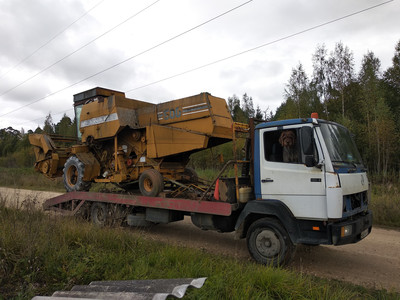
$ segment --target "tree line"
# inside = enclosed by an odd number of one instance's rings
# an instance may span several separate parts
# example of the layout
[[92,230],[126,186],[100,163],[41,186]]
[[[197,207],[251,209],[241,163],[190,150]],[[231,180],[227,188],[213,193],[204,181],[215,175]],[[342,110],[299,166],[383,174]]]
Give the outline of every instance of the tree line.
[[[235,95],[227,98],[228,106],[234,121],[247,123],[250,118],[262,119],[266,121],[309,117],[312,112],[318,112],[320,118],[336,122],[345,125],[355,136],[355,141],[370,172],[386,179],[400,172],[400,91],[400,40],[395,47],[391,66],[382,72],[380,60],[371,50],[362,58],[360,70],[356,73],[353,52],[339,41],[330,52],[324,45],[318,45],[312,57],[312,74],[307,74],[301,62],[293,69],[284,91],[284,100],[274,113],[267,108],[264,112],[258,104],[255,109],[252,97],[244,93],[241,98]],[[0,129],[0,166],[20,166],[29,167],[33,165],[34,160],[27,134],[44,132],[50,134],[56,134],[66,136],[76,136],[76,123],[65,114],[58,123],[54,124],[50,113],[46,118],[42,128],[38,127],[35,131],[17,130],[11,127]],[[194,156],[194,166],[199,161],[209,161],[209,154]],[[229,146],[222,146],[211,152],[215,157],[219,152],[228,153]],[[203,162],[198,164],[204,166]]]
[[304,70],[301,62],[293,69],[284,92],[285,99],[274,115],[274,119],[282,119],[304,117],[310,116],[311,112],[318,112],[321,118],[337,122],[346,126],[355,136],[355,141],[370,172],[378,175],[382,178],[387,179],[391,176],[398,176],[400,168],[400,41],[396,44],[391,66],[382,72],[380,59],[371,50],[363,56],[360,69],[356,73],[354,60],[352,51],[341,42],[336,44],[333,50],[329,53],[325,45],[318,45],[312,57],[313,72],[309,76]]
[[39,125],[34,131],[28,130],[26,133],[24,129],[18,130],[11,127],[0,129],[0,167],[32,167],[35,161],[35,160],[32,148],[29,142],[28,135],[34,133],[41,133],[54,134],[64,136],[76,137],[77,133],[77,129],[75,121],[70,118],[65,114],[58,123],[54,124],[50,112],[46,117],[42,129]]

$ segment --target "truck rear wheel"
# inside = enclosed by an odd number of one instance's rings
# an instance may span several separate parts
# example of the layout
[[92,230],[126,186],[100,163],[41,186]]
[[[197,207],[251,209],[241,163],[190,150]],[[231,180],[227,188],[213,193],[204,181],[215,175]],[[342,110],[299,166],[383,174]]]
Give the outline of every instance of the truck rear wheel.
[[99,226],[104,226],[106,223],[108,210],[107,212],[107,206],[103,203],[96,202],[92,204],[91,209],[91,219],[92,223]]
[[254,222],[249,228],[247,235],[247,246],[250,254],[258,263],[275,267],[284,265],[290,262],[293,256],[295,248],[283,226],[276,220],[272,218],[263,218]]
[[142,195],[154,197],[159,195],[164,189],[164,185],[163,178],[160,172],[154,169],[147,169],[140,175],[139,180],[139,188]]
[[83,180],[85,165],[75,156],[71,156],[66,162],[63,169],[63,179],[64,185],[67,191],[67,192],[78,191],[89,191],[91,183]]

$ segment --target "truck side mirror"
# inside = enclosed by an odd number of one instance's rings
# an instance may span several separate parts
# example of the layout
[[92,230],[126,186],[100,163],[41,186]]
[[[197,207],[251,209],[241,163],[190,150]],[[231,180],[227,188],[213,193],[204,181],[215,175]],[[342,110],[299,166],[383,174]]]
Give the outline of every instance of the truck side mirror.
[[304,162],[307,167],[312,167],[316,165],[316,163],[314,157],[314,145],[313,128],[308,126],[305,126],[301,128],[301,145],[303,150],[304,156]]

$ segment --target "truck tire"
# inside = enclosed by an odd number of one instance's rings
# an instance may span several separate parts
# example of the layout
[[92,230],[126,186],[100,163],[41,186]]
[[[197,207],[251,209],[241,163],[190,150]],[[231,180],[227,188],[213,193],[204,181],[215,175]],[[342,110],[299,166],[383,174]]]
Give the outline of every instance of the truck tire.
[[155,197],[159,195],[164,189],[164,185],[163,178],[160,172],[154,169],[147,169],[140,175],[139,180],[139,188],[142,195],[146,196]]
[[67,192],[78,191],[88,191],[90,188],[91,182],[87,182],[83,180],[84,173],[85,167],[83,163],[75,156],[71,156],[66,162],[63,169],[63,179],[64,185],[67,191]]
[[92,223],[98,226],[103,226],[106,224],[108,211],[107,212],[107,207],[104,203],[94,202],[91,206],[91,219]]
[[250,226],[247,235],[247,245],[249,252],[255,261],[261,264],[268,265],[275,267],[282,266],[290,262],[293,257],[295,248],[288,234],[281,224],[275,219],[266,217],[266,218],[259,219]]

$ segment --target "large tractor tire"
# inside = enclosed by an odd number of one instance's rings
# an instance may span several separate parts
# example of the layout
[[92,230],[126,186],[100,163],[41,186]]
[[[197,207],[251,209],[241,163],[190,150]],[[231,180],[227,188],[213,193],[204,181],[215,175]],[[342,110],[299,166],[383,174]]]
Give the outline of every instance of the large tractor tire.
[[282,266],[288,263],[292,260],[295,250],[295,248],[288,234],[282,225],[275,219],[266,217],[255,221],[249,228],[247,235],[247,243],[248,249],[251,255],[258,263],[275,267]]
[[78,191],[89,191],[91,184],[91,182],[87,182],[83,180],[84,175],[85,165],[75,156],[71,156],[66,162],[63,169],[63,179],[64,185],[67,191],[67,192]]
[[140,175],[139,180],[139,188],[142,195],[146,196],[155,197],[159,195],[164,189],[164,184],[163,177],[160,172],[154,169],[147,169]]

